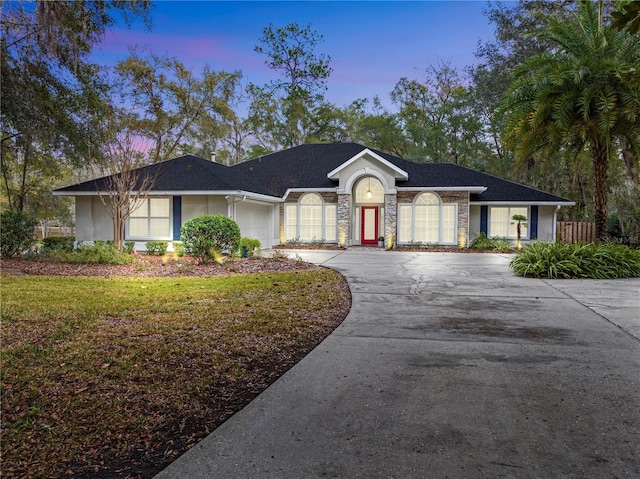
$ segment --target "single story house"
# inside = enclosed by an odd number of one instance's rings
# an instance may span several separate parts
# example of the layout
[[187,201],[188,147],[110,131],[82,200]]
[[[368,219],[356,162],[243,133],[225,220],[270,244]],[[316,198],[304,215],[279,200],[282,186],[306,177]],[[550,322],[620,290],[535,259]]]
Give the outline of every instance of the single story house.
[[[138,171],[153,178],[153,186],[142,204],[131,213],[126,225],[125,240],[136,242],[136,248],[144,250],[144,242],[151,240],[178,241],[182,223],[198,216],[208,214],[222,214],[234,219],[239,225],[243,236],[259,239],[265,249],[290,242],[321,242],[343,246],[360,245],[376,245],[382,236],[386,246],[415,244],[465,247],[482,231],[490,237],[516,238],[516,230],[511,218],[517,214],[526,216],[528,226],[523,229],[523,240],[555,241],[558,208],[574,203],[564,198],[451,163],[416,163],[354,143],[329,144],[306,144],[244,162],[230,167],[190,155],[143,167]],[[83,241],[112,239],[112,221],[97,193],[107,186],[103,178],[58,189],[53,194],[76,197],[76,240]]]

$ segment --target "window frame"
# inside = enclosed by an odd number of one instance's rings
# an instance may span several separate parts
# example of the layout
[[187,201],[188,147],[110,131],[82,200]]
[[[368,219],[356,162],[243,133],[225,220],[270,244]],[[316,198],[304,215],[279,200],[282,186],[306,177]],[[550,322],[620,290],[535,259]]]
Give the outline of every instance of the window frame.
[[[531,211],[530,205],[525,206],[507,205],[508,206],[503,205],[499,206],[488,206],[487,231],[487,236],[490,238],[505,238],[511,240],[517,239],[517,234],[516,223],[511,218],[516,214],[522,214],[519,212],[512,212],[512,210],[526,210],[527,223],[529,222]],[[507,235],[497,235],[493,233],[493,209],[507,209]],[[530,239],[530,234],[529,227],[523,227],[523,234],[521,237],[522,240],[526,240]]]
[[[452,245],[457,245],[458,211],[459,207],[458,203],[447,203],[443,202],[441,197],[435,192],[429,191],[425,191],[416,195],[411,203],[399,203],[397,210],[397,223],[399,227],[398,236],[398,244],[410,244],[414,242],[419,242],[423,244]],[[429,241],[416,240],[416,215],[420,207],[424,207],[437,208],[438,214],[438,238],[437,242]],[[444,228],[445,218],[444,212],[446,208],[453,208],[452,241],[443,241],[445,234]],[[410,217],[408,227],[410,231],[410,239],[401,238],[401,233],[402,223],[406,221],[406,213],[407,207],[410,207]],[[426,203],[420,204],[418,203],[425,195],[432,195],[437,200],[437,204],[433,203]]]
[[[310,243],[314,241],[321,241],[331,243],[337,243],[338,219],[338,203],[328,203],[320,193],[310,192],[301,195],[295,203],[285,203],[284,208],[284,237],[285,242],[293,240],[305,243]],[[304,198],[313,195],[320,199],[320,204],[316,205],[321,208],[321,222],[320,226],[322,233],[322,237],[318,238],[314,236],[313,238],[302,239],[301,234],[301,228],[310,226],[301,224],[301,216]],[[328,213],[329,207],[335,211],[331,215],[335,220],[335,224],[327,225],[327,219],[330,215]],[[287,233],[295,228],[295,237],[289,238]],[[330,230],[332,234],[332,238],[327,238],[327,234]],[[292,213],[295,208],[295,217],[292,219]]]
[[[138,211],[146,205],[146,216],[132,216],[130,213],[127,218],[125,228],[125,240],[138,240],[143,241],[162,240],[171,241],[173,237],[173,212],[172,197],[168,196],[148,196],[142,200],[144,202],[132,211]],[[168,232],[167,236],[152,236],[149,234],[151,231],[151,221],[161,219],[168,221]],[[147,235],[139,236],[130,235],[130,222],[133,217],[137,219],[146,218],[146,231]],[[168,200],[168,216],[151,216],[151,202],[154,200]]]

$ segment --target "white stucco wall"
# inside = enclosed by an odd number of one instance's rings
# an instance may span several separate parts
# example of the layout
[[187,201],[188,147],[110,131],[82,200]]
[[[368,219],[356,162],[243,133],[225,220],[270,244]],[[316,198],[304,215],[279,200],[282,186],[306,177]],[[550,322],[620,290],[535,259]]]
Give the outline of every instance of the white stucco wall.
[[100,199],[94,196],[79,196],[75,198],[76,202],[75,208],[76,210],[76,241],[113,240],[113,230],[112,219],[107,210],[100,200]]
[[383,186],[386,182],[387,188],[395,188],[395,180],[394,171],[380,163],[379,161],[370,159],[366,156],[355,161],[340,171],[339,178],[339,187],[342,191],[350,186],[353,187],[354,183],[349,185],[350,181],[354,180],[354,176],[362,176],[363,172],[362,170],[365,169],[369,170],[369,174],[376,176],[376,173],[381,174],[383,178]]
[[554,233],[555,229],[554,220],[554,213],[556,209],[556,206],[539,206],[538,213],[538,241],[555,241]]
[[481,209],[480,205],[469,205],[469,221],[468,225],[469,229],[469,242],[473,241],[474,238],[480,233],[480,229]]
[[257,239],[261,242],[263,248],[270,248],[273,246],[274,216],[275,205],[246,201],[233,205],[232,217],[238,224],[240,228],[242,236]]

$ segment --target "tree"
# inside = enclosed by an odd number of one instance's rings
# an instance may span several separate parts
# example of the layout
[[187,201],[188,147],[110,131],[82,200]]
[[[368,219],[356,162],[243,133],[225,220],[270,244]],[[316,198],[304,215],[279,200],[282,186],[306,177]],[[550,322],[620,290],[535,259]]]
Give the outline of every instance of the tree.
[[235,93],[241,73],[216,72],[207,67],[203,69],[201,76],[195,75],[178,60],[148,52],[143,54],[134,50],[128,58],[118,63],[115,68],[114,91],[118,92],[120,105],[129,109],[131,118],[130,126],[152,143],[149,153],[151,162],[158,162],[174,156],[184,142],[193,142],[204,147],[215,143],[226,136],[228,132],[227,124],[234,115],[228,103]]
[[[87,56],[108,27],[121,17],[128,25],[135,18],[149,19],[150,1],[97,1],[69,1],[3,2],[0,23],[2,34],[0,38],[0,68],[2,72],[0,110],[2,175],[7,194],[12,195],[9,206],[16,211],[24,211],[34,197],[33,190],[45,186],[40,180],[49,181],[50,163],[55,161],[79,164],[87,157],[88,135],[85,127],[87,111],[101,108],[96,104],[102,86],[95,67],[87,62]],[[9,178],[18,168],[21,175]]]
[[136,210],[147,196],[155,181],[155,177],[148,168],[139,168],[145,164],[144,159],[146,155],[147,146],[134,129],[129,127],[129,120],[125,114],[114,112],[105,126],[106,138],[101,147],[101,160],[94,159],[93,170],[97,173],[96,190],[98,197],[112,218],[114,247],[122,252],[123,248],[126,222],[132,212]]
[[516,243],[516,247],[519,251],[521,247],[522,227],[527,227],[527,216],[517,214],[512,216],[512,221],[516,223],[516,230],[517,236]]
[[481,166],[477,163],[485,154],[487,148],[482,143],[482,126],[473,108],[471,91],[465,87],[457,70],[447,63],[442,63],[437,66],[429,66],[426,71],[424,81],[412,80],[402,77],[391,94],[393,100],[400,109],[399,114],[408,137],[415,147],[408,152],[408,158],[420,162],[450,162],[470,166]]
[[533,57],[516,70],[516,77],[504,98],[503,106],[508,115],[506,130],[507,140],[521,158],[525,158],[537,150],[588,150],[591,155],[594,184],[594,202],[596,234],[599,239],[605,239],[607,234],[608,182],[610,164],[615,160],[615,149],[620,138],[625,137],[631,142],[634,152],[638,151],[640,124],[640,89],[622,81],[619,72],[631,65],[640,65],[640,38],[624,32],[617,32],[603,23],[601,5],[582,1],[569,22],[549,17],[549,28],[538,34],[553,44],[553,50]]
[[318,129],[313,126],[314,111],[323,106],[323,93],[326,88],[326,79],[331,75],[330,57],[323,54],[316,54],[315,49],[322,40],[322,36],[312,29],[310,24],[302,28],[295,22],[284,27],[275,28],[271,25],[263,29],[263,34],[254,50],[268,57],[265,63],[269,68],[281,74],[281,78],[274,80],[263,87],[251,84],[248,89],[253,99],[250,109],[250,122],[254,126],[256,136],[267,138],[258,141],[276,148],[296,146],[303,143],[310,130]]

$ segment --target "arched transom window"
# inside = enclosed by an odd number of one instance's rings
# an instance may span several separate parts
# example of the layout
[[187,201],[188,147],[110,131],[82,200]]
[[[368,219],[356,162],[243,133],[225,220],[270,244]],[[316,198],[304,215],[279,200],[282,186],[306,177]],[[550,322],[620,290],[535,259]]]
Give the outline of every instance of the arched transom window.
[[384,188],[381,182],[376,177],[368,176],[359,180],[355,188],[355,204],[384,204]]
[[455,232],[456,224],[457,204],[443,203],[438,195],[429,192],[419,194],[411,204],[398,204],[398,210],[399,220],[398,243],[451,244],[456,244],[456,237]]
[[307,242],[314,241],[336,242],[337,238],[337,205],[326,203],[318,193],[307,193],[300,197],[298,203],[285,204],[285,241],[290,241],[294,240]]

